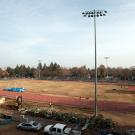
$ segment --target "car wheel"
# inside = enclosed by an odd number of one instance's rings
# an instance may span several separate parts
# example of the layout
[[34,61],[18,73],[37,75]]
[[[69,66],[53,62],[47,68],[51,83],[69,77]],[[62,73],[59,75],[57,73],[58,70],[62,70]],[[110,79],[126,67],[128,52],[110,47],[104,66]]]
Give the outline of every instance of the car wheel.
[[49,135],[49,133],[45,132],[44,131],[44,135]]
[[39,130],[34,129],[31,131],[36,132]]
[[21,127],[17,127],[17,129],[21,129]]

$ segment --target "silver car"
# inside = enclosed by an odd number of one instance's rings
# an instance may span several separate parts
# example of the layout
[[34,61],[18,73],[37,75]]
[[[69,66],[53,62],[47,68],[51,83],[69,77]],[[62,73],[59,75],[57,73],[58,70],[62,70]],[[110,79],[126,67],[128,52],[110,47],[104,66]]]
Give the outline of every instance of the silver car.
[[39,131],[42,127],[41,123],[39,123],[35,121],[29,121],[31,122],[27,122],[19,123],[21,124],[17,125],[17,128],[27,130],[35,131]]

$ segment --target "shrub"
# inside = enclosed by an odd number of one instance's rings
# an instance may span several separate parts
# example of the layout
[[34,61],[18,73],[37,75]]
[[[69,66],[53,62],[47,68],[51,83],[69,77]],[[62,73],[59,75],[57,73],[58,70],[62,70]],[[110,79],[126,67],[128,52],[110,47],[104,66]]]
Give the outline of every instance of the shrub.
[[99,115],[96,117],[86,117],[74,114],[75,113],[64,113],[53,110],[47,109],[42,110],[37,108],[33,108],[31,109],[27,109],[25,112],[23,108],[22,111],[23,109],[22,113],[28,115],[39,117],[48,118],[46,119],[51,119],[59,121],[63,121],[67,123],[74,123],[82,125],[85,125],[85,123],[88,123],[88,127],[91,129],[104,129],[111,128],[115,126],[115,123],[110,119],[106,119],[102,116],[104,115]]

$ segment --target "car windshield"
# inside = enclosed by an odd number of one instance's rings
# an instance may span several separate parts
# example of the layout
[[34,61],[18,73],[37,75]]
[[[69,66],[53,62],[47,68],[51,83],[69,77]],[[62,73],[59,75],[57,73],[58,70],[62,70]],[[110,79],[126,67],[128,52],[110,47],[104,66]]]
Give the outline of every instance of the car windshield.
[[24,126],[28,123],[23,123],[20,125]]
[[39,124],[36,122],[34,122],[33,125],[36,126]]
[[63,129],[64,132],[67,127],[66,125]]
[[29,127],[33,125],[29,124],[26,124],[26,126],[30,126]]

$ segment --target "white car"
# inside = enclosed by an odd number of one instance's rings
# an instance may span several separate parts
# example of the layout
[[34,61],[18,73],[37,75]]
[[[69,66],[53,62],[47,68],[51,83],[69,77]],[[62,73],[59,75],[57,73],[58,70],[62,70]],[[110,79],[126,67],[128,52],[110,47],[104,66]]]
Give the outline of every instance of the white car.
[[71,132],[71,128],[69,128],[64,124],[56,123],[58,124],[52,125],[47,125],[44,129],[44,135],[70,135]]
[[21,124],[17,125],[17,128],[27,130],[37,131],[41,129],[42,127],[43,126],[39,123],[35,121],[29,121],[31,122],[27,122],[19,123]]

